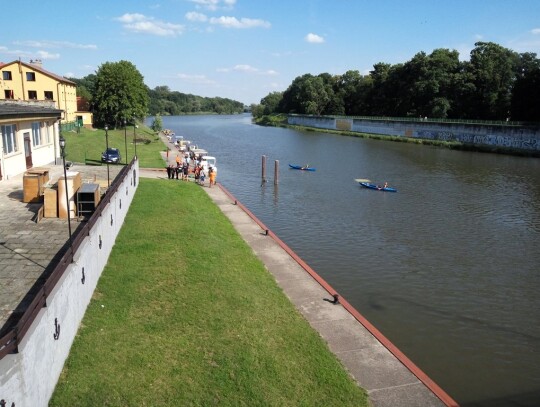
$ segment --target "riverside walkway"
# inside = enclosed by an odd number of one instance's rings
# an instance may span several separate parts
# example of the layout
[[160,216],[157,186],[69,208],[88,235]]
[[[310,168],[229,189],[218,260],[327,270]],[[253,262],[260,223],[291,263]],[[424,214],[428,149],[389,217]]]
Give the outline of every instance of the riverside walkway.
[[[229,219],[235,228],[272,275],[285,294],[303,316],[328,344],[330,350],[335,354],[361,387],[366,389],[373,407],[423,407],[458,406],[457,402],[448,395],[361,315],[344,298],[335,303],[334,290],[285,244],[224,188],[219,184],[209,189],[207,180],[205,190],[213,201]],[[175,166],[175,157],[179,150],[162,134],[161,139],[170,150],[168,154],[163,151],[162,156],[165,162]],[[165,171],[143,170],[139,173],[141,177],[167,178]]]
[[[211,188],[203,187],[209,196],[230,220],[234,227],[265,265],[285,294],[327,343],[331,351],[336,355],[362,388],[368,392],[372,405],[376,407],[397,407],[458,405],[417,368],[376,330],[342,299],[334,304],[333,290],[282,242],[221,186]],[[67,220],[55,218],[34,222],[39,205],[22,203],[22,176],[0,182],[0,261],[1,327],[5,330],[13,323],[31,298],[32,289],[44,278],[57,257],[66,249],[68,242]],[[81,172],[83,180],[107,185],[106,167],[74,166],[71,170]],[[140,177],[157,178],[168,178],[164,169],[140,170]],[[57,179],[63,172],[62,166],[50,165],[51,180]],[[111,166],[111,182],[121,167]],[[72,221],[73,234],[77,229],[79,223]]]
[[[371,403],[377,407],[397,407],[458,405],[447,394],[434,383],[403,355],[367,321],[363,321],[367,327],[360,323],[356,317],[362,318],[344,299],[340,299],[335,303],[334,291],[282,242],[258,221],[230,195],[222,187],[204,188],[214,202],[229,219],[235,228],[263,263],[290,300],[316,331],[325,339],[331,351],[335,354],[358,383],[369,395]],[[393,354],[386,346],[398,354]]]
[[[370,401],[374,407],[428,407],[457,406],[458,404],[433,382],[342,298],[334,304],[334,290],[323,280],[289,248],[257,219],[220,184],[209,189],[208,180],[203,188],[228,219],[272,275],[285,294],[298,310],[327,343],[330,349],[339,359],[358,384],[367,391]],[[140,177],[168,179],[164,170],[150,170],[140,169]]]

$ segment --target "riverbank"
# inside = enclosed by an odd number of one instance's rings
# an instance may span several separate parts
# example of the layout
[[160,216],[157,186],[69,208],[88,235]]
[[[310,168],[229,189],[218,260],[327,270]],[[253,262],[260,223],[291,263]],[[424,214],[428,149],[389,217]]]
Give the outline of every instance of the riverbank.
[[367,405],[366,395],[351,378],[318,335],[294,308],[250,249],[242,240],[229,222],[198,185],[174,180],[141,180],[139,188],[86,314],[51,402],[51,406],[80,405],[208,405],[218,403],[225,405]]
[[434,138],[423,138],[386,134],[367,133],[367,132],[332,129],[321,127],[315,127],[303,125],[290,124],[288,120],[288,115],[282,114],[276,114],[272,115],[266,115],[259,118],[254,118],[253,122],[258,125],[265,126],[289,128],[301,131],[313,131],[325,133],[335,134],[352,137],[357,137],[376,140],[390,141],[440,147],[454,150],[501,154],[528,157],[540,157],[540,151],[534,150],[525,150],[521,148],[514,148],[509,146],[493,145],[484,145],[480,144],[466,143],[456,140],[441,140]]

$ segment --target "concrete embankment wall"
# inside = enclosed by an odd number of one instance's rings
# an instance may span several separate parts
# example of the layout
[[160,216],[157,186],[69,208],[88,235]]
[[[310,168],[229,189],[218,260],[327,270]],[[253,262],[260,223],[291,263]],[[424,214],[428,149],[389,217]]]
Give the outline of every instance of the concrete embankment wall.
[[0,360],[0,398],[6,402],[6,406],[47,406],[52,395],[78,329],[115,242],[124,221],[137,188],[139,171],[138,163],[135,159],[125,178],[118,180],[119,184],[115,192],[111,192],[110,200],[101,202],[95,214],[96,220],[78,247],[74,251],[73,258],[56,284],[46,298],[46,306],[41,309],[17,347],[18,352],[7,355]]
[[475,124],[453,123],[442,123],[427,121],[407,121],[376,119],[342,118],[327,116],[313,116],[291,115],[287,119],[289,124],[330,130],[345,131],[412,138],[446,142],[459,142],[466,145],[494,148],[520,150],[527,152],[540,153],[540,127],[532,127],[498,124]]

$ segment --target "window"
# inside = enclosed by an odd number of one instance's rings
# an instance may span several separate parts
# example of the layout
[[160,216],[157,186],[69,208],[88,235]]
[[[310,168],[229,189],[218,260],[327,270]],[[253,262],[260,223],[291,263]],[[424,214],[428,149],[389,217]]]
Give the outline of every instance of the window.
[[50,131],[49,127],[49,123],[48,121],[43,124],[44,140],[44,144],[50,144],[50,135],[49,131]]
[[4,95],[5,99],[14,99],[14,94],[13,90],[4,90]]
[[33,81],[37,80],[35,78],[35,73],[33,72],[26,72],[26,80],[29,81]]
[[4,125],[0,126],[0,131],[2,135],[3,144],[4,148],[4,154],[9,154],[18,151],[16,135],[16,125]]
[[37,100],[37,91],[29,90],[28,93],[28,99],[33,100]]
[[45,100],[53,100],[53,92],[51,91],[44,91],[44,96]]
[[12,80],[12,78],[11,71],[2,71],[2,76],[3,80]]
[[32,125],[32,136],[33,144],[34,146],[38,146],[42,144],[41,134],[40,127],[40,123],[38,122],[33,122]]

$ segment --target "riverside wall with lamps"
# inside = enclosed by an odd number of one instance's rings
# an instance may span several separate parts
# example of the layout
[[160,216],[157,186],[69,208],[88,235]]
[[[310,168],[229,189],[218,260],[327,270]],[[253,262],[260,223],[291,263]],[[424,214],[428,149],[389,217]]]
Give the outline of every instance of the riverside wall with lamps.
[[125,147],[125,160],[126,166],[128,162],[128,158],[127,141],[127,121],[124,117],[123,123],[124,125],[124,129]]
[[67,213],[68,226],[69,236],[69,242],[71,251],[73,252],[72,237],[71,223],[70,218],[71,218],[70,207],[70,201],[68,191],[68,182],[66,166],[65,157],[65,152],[66,140],[61,134],[59,138],[59,143],[61,151],[62,161],[64,174],[65,188],[65,194]]
[[[108,125],[105,125],[105,129],[106,143],[106,154],[107,154],[109,149],[108,136]],[[106,164],[107,166],[107,174],[108,188],[110,188],[110,171],[108,159]]]

